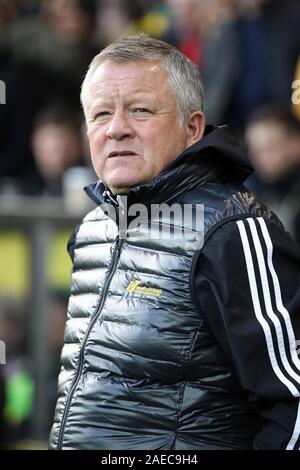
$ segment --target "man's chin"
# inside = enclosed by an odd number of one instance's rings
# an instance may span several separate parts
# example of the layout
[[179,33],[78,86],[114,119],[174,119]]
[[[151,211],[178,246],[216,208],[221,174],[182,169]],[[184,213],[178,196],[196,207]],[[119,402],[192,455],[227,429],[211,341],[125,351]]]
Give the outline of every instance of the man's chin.
[[120,181],[122,180],[114,181],[110,181],[106,183],[106,184],[113,194],[123,194],[128,193],[131,189],[135,188],[134,187],[147,183],[143,180],[135,179],[137,180],[126,180]]
[[116,195],[119,194],[124,194],[129,193],[130,190],[140,184],[139,182],[119,182],[121,183],[117,183],[107,184],[108,188],[110,189],[112,193]]
[[111,187],[109,188],[114,195],[117,195],[128,194],[131,188],[117,188]]

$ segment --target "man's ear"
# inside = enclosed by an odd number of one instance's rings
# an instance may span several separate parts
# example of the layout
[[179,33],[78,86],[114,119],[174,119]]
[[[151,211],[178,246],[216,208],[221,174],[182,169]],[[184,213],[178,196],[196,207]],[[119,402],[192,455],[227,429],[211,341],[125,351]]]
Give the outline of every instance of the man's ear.
[[199,111],[194,111],[196,112],[191,113],[188,119],[186,124],[187,130],[187,146],[189,147],[201,139],[203,136],[205,128],[205,116],[203,112]]

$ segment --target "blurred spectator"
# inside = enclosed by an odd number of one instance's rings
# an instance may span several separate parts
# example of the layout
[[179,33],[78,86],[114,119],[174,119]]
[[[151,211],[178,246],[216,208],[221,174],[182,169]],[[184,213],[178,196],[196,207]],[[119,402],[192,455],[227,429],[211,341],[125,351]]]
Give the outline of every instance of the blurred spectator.
[[171,16],[171,25],[168,33],[165,37],[177,47],[195,63],[202,69],[204,65],[203,60],[203,55],[206,48],[206,42],[209,37],[219,31],[220,26],[232,19],[234,12],[235,0],[166,0],[169,7]]
[[26,326],[28,323],[27,310],[25,304],[21,301],[14,298],[9,297],[0,299],[0,323],[1,339],[5,342],[6,348],[6,363],[0,367],[3,374],[5,392],[4,411],[4,434],[3,438],[5,442],[17,440],[27,435],[29,430],[29,421],[33,407],[33,386],[32,373],[27,359],[28,353],[27,335],[28,331]]
[[254,175],[249,178],[246,184],[264,203],[272,208],[283,222],[287,230],[289,230],[299,244],[300,242],[300,228],[299,224],[300,204],[300,123],[288,108],[268,107],[255,112],[251,117],[246,128],[246,139],[249,151],[249,157],[256,171]]
[[196,0],[167,0],[171,15],[171,25],[164,38],[167,41],[173,44],[195,63],[201,66],[202,62],[203,40],[200,26],[201,24],[200,19],[201,7],[203,0],[200,1]]
[[9,57],[4,53],[0,54],[0,78],[5,82],[6,88],[6,105],[0,105],[0,192],[3,192],[4,178],[6,182],[9,180],[13,182],[12,178],[20,179],[23,173],[29,170],[32,165],[32,157],[29,143],[31,128],[31,123],[36,109],[35,100],[36,92],[34,88],[35,78],[26,72],[23,67],[13,63]]
[[32,137],[32,147],[35,164],[34,170],[28,173],[25,178],[23,193],[31,195],[43,195],[62,196],[62,182],[65,171],[76,165],[84,165],[82,156],[81,127],[79,116],[73,109],[54,104],[52,107],[47,108],[38,115],[34,125]]
[[[14,183],[12,178],[18,178],[30,162],[30,155],[29,142],[31,108],[32,106],[28,98],[30,94],[27,78],[24,73],[23,69],[13,62],[11,56],[4,46],[8,29],[18,17],[20,12],[17,0],[0,0],[0,78],[5,84],[6,90],[5,105],[0,107],[0,194],[3,190],[3,187],[8,185],[13,189]],[[26,120],[23,119],[26,114]]]
[[97,49],[102,49],[122,35],[130,34],[138,28],[137,24],[139,19],[143,16],[146,10],[144,4],[141,0],[102,0],[98,5],[96,16],[95,24],[94,39]]
[[86,0],[41,0],[40,14],[21,16],[14,21],[7,30],[2,42],[2,47],[16,64],[29,67],[33,74],[39,74],[41,90],[44,105],[54,99],[70,100],[74,102],[78,102],[79,89],[83,74],[90,60],[92,54],[90,40],[92,26],[93,2]]
[[[6,83],[6,105],[0,107],[0,179],[0,193],[6,192],[8,187],[10,192],[19,192],[20,181],[31,171],[34,164],[30,144],[30,137],[32,130],[32,124],[38,112],[55,101],[80,108],[79,95],[82,76],[91,58],[91,38],[94,2],[90,0],[43,0],[39,2],[20,0],[11,1],[0,0],[0,21],[5,27],[0,39],[0,79]],[[19,16],[20,11],[25,14]]]
[[[5,342],[6,348],[6,364],[0,366],[0,447],[17,446],[20,441],[31,437],[32,427],[31,419],[34,408],[35,382],[34,381],[35,371],[30,359],[30,352],[31,346],[28,341],[29,327],[30,320],[28,316],[29,311],[27,303],[12,297],[1,297],[0,302],[0,324],[1,340]],[[45,429],[48,436],[53,416],[57,390],[57,377],[60,365],[59,360],[63,341],[67,307],[66,293],[53,291],[49,300],[49,310],[47,346],[47,353],[48,361],[45,375],[47,383],[45,387],[46,393],[45,402],[47,406],[45,413]],[[41,439],[46,436],[39,436]]]
[[169,17],[168,10],[164,1],[158,1],[149,2],[145,2],[145,4],[149,3],[146,13],[139,19],[137,26],[137,32],[142,31],[149,35],[153,37],[161,38],[165,37],[167,31],[169,27],[170,22]]
[[230,23],[224,24],[219,33],[212,37],[204,54],[204,84],[206,91],[206,109],[208,121],[218,124],[226,122],[242,133],[248,115],[257,107],[277,102],[291,104],[291,84],[293,79],[296,62],[300,51],[300,37],[298,32],[299,26],[300,4],[294,0],[288,0],[284,2],[280,0],[236,0],[237,10],[237,16]]

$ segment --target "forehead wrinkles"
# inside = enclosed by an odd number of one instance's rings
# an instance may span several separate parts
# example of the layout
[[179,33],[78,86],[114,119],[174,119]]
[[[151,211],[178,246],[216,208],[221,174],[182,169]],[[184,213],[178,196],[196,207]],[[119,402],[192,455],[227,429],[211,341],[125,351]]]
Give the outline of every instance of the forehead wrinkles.
[[160,77],[165,79],[154,82],[150,77],[143,76],[138,78],[129,76],[130,77],[120,77],[116,78],[104,77],[103,78],[99,77],[90,82],[86,102],[86,109],[88,113],[98,102],[112,103],[120,100],[130,102],[136,98],[141,99],[145,98],[146,100],[159,101],[162,96],[166,99],[165,93],[167,90],[172,93],[168,81],[168,77]]
[[144,83],[141,84],[140,80],[129,78],[121,78],[113,80],[105,80],[97,81],[90,86],[89,94],[93,96],[114,97],[118,97],[122,95],[128,95],[128,93],[137,94],[147,94],[155,91],[154,87],[150,84]]
[[122,62],[106,61],[100,64],[92,73],[88,82],[88,91],[92,91],[102,85],[102,86],[108,82],[113,85],[119,83],[123,85],[132,82],[133,84],[152,87],[154,88],[154,79],[157,86],[157,81],[161,83],[167,83],[169,78],[168,74],[162,64],[158,61],[152,61],[127,62]]
[[157,91],[157,84],[159,83],[160,87],[168,86],[168,77],[160,73],[155,75],[150,72],[150,75],[146,72],[137,77],[133,72],[132,76],[128,75],[123,77],[119,76],[115,78],[110,76],[97,76],[97,70],[94,76],[90,83],[88,88],[91,93],[95,93],[100,89],[104,89],[111,90],[121,88],[121,92],[124,87],[134,88],[138,91],[148,90],[153,92]]

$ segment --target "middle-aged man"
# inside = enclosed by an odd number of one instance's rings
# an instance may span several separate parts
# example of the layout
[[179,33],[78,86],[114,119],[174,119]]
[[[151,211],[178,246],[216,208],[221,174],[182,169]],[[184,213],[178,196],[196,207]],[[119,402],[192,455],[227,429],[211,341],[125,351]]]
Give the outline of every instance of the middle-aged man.
[[[140,34],[114,42],[94,58],[83,83],[82,96],[93,165],[100,180],[86,189],[98,207],[86,216],[71,238],[68,247],[74,263],[56,410],[50,441],[50,449],[295,449],[300,447],[300,413],[299,409],[300,369],[296,338],[300,339],[300,258],[298,249],[275,215],[265,207],[260,205],[242,183],[249,173],[249,169],[227,127],[206,127],[202,106],[202,85],[197,68],[175,48],[163,42]],[[162,209],[166,207],[193,208],[192,217],[182,217]],[[134,206],[145,211],[138,224],[133,211]],[[197,208],[204,206],[203,224],[197,223]],[[159,204],[161,211],[151,212]]]

